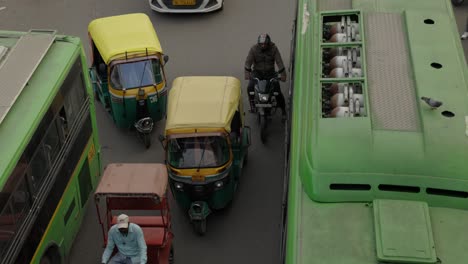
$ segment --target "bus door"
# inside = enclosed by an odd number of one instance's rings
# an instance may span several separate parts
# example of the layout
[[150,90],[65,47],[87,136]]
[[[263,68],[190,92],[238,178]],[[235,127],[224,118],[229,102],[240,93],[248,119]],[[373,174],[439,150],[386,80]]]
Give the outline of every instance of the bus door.
[[61,216],[63,220],[64,225],[63,234],[63,241],[64,251],[68,253],[71,248],[74,237],[79,229],[80,221],[80,205],[77,187],[76,178],[68,186],[69,189],[66,193],[67,195],[63,197],[62,204]]

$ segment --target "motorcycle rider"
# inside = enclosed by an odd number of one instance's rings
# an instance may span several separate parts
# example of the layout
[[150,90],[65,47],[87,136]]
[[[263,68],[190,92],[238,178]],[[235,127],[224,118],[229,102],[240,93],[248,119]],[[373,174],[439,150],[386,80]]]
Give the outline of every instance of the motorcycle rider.
[[[262,80],[268,80],[275,77],[275,62],[278,68],[277,72],[281,74],[281,81],[286,82],[286,71],[279,51],[276,45],[271,40],[270,35],[263,33],[258,36],[257,43],[251,47],[245,62],[245,80],[250,80],[247,89],[250,105],[250,112],[255,112],[254,95],[250,95],[250,92],[254,90],[255,83],[254,78],[258,78]],[[279,82],[275,82],[274,91],[278,92],[277,101],[278,106],[282,111],[282,117],[284,121],[286,117],[285,100],[280,88]]]

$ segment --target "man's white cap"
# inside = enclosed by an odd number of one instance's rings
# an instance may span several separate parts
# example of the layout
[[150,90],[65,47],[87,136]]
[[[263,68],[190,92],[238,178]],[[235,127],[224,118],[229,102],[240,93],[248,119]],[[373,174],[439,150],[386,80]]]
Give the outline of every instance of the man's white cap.
[[118,216],[117,221],[118,228],[128,228],[129,219],[128,215],[124,214],[122,214]]

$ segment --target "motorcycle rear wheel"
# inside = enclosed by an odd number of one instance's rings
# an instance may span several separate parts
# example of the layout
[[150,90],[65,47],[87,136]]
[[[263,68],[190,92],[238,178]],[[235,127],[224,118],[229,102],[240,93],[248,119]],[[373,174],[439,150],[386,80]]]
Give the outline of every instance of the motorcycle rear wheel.
[[173,264],[175,263],[174,252],[174,247],[175,246],[171,245],[170,252],[169,256],[168,261],[169,264]]
[[267,139],[267,131],[266,133],[267,125],[267,116],[265,115],[263,116],[259,116],[260,128],[260,135],[261,141],[264,145]]

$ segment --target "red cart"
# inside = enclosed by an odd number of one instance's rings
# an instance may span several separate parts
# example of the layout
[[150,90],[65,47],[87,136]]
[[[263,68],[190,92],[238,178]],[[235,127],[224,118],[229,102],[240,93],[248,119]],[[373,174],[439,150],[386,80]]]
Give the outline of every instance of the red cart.
[[142,228],[147,246],[148,264],[162,264],[174,262],[173,235],[171,228],[171,220],[169,204],[167,200],[166,193],[168,179],[166,166],[163,164],[149,163],[145,164],[122,163],[118,164],[110,164],[105,168],[104,173],[95,194],[95,199],[99,222],[102,228],[105,247],[107,240],[107,233],[112,225],[116,224],[118,215],[122,213],[129,215],[130,222],[137,224]]

